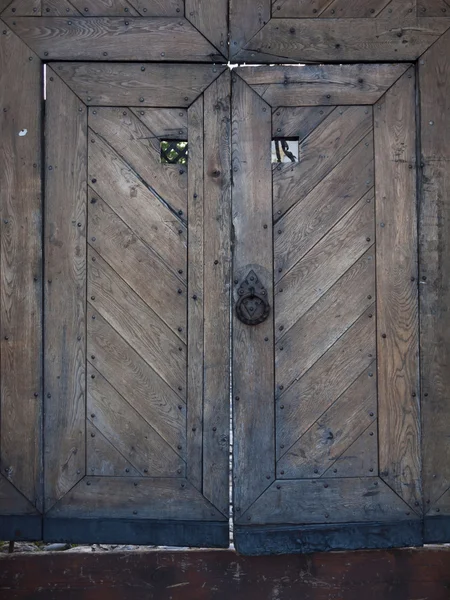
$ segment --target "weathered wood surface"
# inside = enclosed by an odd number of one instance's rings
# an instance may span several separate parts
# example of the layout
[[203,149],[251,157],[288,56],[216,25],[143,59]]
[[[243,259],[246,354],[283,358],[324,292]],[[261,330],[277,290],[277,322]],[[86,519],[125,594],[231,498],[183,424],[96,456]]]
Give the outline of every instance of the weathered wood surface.
[[[230,287],[231,265],[231,145],[230,100],[231,92],[230,72],[225,72],[205,91],[204,98],[204,254],[203,288],[205,318],[204,327],[204,394],[203,429],[203,492],[205,497],[224,514],[228,516],[229,492],[230,399],[230,308],[231,294]],[[191,299],[197,293],[195,289],[189,289]]]
[[45,503],[46,511],[83,477],[85,469],[85,437],[86,303],[87,147],[87,109],[52,69],[47,68],[46,172],[45,249],[45,420],[44,424],[45,444]]
[[370,105],[377,101],[387,90],[407,69],[409,65],[397,64],[360,64],[358,65],[334,65],[320,66],[306,65],[302,68],[286,66],[270,67],[247,67],[238,70],[239,75],[273,107],[281,106],[338,105]]
[[417,9],[419,17],[450,17],[450,7],[449,3],[445,0],[417,0]]
[[[450,195],[450,66],[447,58],[450,51],[450,36],[448,33],[419,60],[419,75],[421,99],[422,197],[420,209],[420,282],[421,332],[423,454],[423,478],[425,505],[427,511],[436,504],[450,486],[450,446],[448,432],[448,425],[450,417],[450,264]],[[440,509],[443,514],[450,514],[448,502],[446,508]]]
[[98,16],[139,16],[138,12],[128,0],[70,0],[71,4],[77,9],[79,13],[89,17]]
[[[47,553],[33,556],[17,554],[7,555],[1,559],[0,593],[4,591],[10,600],[61,600],[88,600],[94,596],[100,600],[131,600],[147,594],[150,586],[154,597],[176,600],[254,600],[269,599],[290,600],[294,597],[312,600],[331,600],[336,596],[351,600],[360,600],[362,588],[366,600],[408,600],[413,597],[447,600],[450,568],[450,550],[446,548],[387,550],[262,557],[241,557],[230,551],[205,551],[173,552],[163,551],[131,553]],[[130,578],[135,583],[130,587]]]
[[47,17],[9,17],[5,19],[17,35],[40,57],[56,60],[93,60],[112,61],[116,60],[139,61],[215,62],[218,57],[216,49],[183,17],[90,17]]
[[419,395],[420,397],[418,364],[419,340],[417,266],[416,162],[415,79],[414,68],[411,68],[374,107],[376,174],[377,301],[377,349],[379,406],[380,475],[397,494],[412,506],[417,507],[422,503]]
[[230,0],[229,8],[230,44],[230,56],[235,60],[234,56],[247,40],[250,40],[265,24],[269,22],[271,15],[271,0]]
[[228,0],[215,0],[212,2],[205,2],[201,0],[185,0],[185,11],[186,17],[215,47],[224,57],[228,57]]
[[233,383],[235,431],[234,436],[234,494],[236,511],[241,513],[270,485],[274,477],[274,452],[275,448],[273,402],[274,378],[273,319],[273,283],[271,166],[270,161],[271,127],[271,108],[237,75],[234,84],[232,113],[233,223],[235,239],[233,253],[233,302],[238,300],[238,287],[252,268],[267,291],[267,297],[271,306],[271,314],[265,322],[255,327],[249,327],[238,320],[234,314],[233,327]]
[[[110,63],[68,63],[55,63],[54,68],[71,89],[88,105],[107,106],[178,107],[188,107],[222,72],[226,67],[206,65],[132,64]],[[151,128],[144,118],[147,127]]]
[[[2,14],[3,17],[14,16],[41,16],[41,0],[14,0],[11,2],[8,0],[6,2],[7,6]],[[2,10],[2,4],[0,1],[0,13]]]
[[[9,29],[3,27],[0,36],[0,130],[0,215],[1,251],[0,343],[1,365],[0,371],[1,389],[1,472],[28,500],[32,506],[42,509],[42,448],[41,444],[42,412],[42,202],[41,175],[42,162],[41,147],[41,104],[40,91],[43,85],[40,61]],[[1,513],[17,513],[20,503],[15,496],[20,493],[15,490],[8,503],[3,500]]]

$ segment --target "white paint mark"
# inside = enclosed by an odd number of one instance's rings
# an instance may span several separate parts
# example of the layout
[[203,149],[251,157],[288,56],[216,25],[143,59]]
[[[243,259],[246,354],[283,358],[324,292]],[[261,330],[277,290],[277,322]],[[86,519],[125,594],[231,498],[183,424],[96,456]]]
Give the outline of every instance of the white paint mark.
[[18,135],[21,137],[23,137],[27,135],[28,131],[27,129],[24,129],[20,131]]

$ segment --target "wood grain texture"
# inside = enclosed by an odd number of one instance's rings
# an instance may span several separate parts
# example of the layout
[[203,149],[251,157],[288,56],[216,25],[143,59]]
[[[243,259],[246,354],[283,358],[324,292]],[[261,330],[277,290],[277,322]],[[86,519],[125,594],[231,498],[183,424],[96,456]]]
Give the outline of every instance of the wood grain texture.
[[373,18],[378,16],[385,7],[389,4],[390,0],[333,0],[329,6],[319,15],[323,18]]
[[183,15],[185,2],[184,0],[129,0],[130,4],[132,4],[141,15],[151,17],[169,16],[178,17]]
[[218,521],[224,521],[225,517],[218,512],[187,480],[173,478],[87,477],[72,489],[49,513],[49,517],[54,518],[70,517],[101,518],[107,509],[109,517],[119,518]]
[[305,65],[301,68],[289,66],[263,67],[246,67],[238,70],[239,75],[272,106],[300,106],[355,105],[370,105],[377,101],[387,90],[407,69],[409,65],[397,64],[360,64],[358,65],[332,65],[322,66]]
[[16,515],[37,515],[38,511],[35,506],[20,493],[17,488],[2,475],[0,475],[0,514],[5,515],[5,514],[11,516],[13,512]]
[[187,140],[188,130],[188,111],[178,108],[130,108],[134,115],[142,121],[147,128],[158,138],[166,139]]
[[247,41],[251,39],[265,24],[269,22],[271,14],[271,0],[230,0],[229,9],[229,19],[230,29],[229,33],[230,39],[230,58],[234,58]]
[[[41,0],[13,0],[2,13],[2,17],[11,17],[34,16],[41,16]],[[1,12],[1,6],[0,9]]]
[[[88,105],[102,106],[183,107],[188,107],[225,68],[225,66],[197,65],[155,64],[92,63],[68,63],[56,63],[54,67],[60,76],[75,93]],[[144,123],[151,128],[144,115]]]
[[319,106],[315,107],[280,107],[273,109],[272,118],[272,133],[273,137],[298,137],[300,143],[334,110],[334,106]]
[[[203,494],[223,515],[228,515],[229,493],[230,400],[230,308],[231,294],[230,287],[231,265],[231,173],[230,72],[224,72],[204,93],[204,158],[204,192],[205,196],[204,213],[204,354],[205,358],[203,427]],[[190,290],[190,295],[197,293],[195,289]]]
[[139,14],[128,0],[70,0],[72,5],[82,14],[87,17],[100,16],[104,17],[107,16],[138,16]]
[[410,16],[396,20],[390,18],[378,19],[273,19],[259,31],[233,59],[237,62],[245,61],[262,63],[287,62],[329,62],[333,63],[367,61],[414,61],[435,42],[449,27],[450,23],[447,19],[437,18],[418,18]]
[[[214,62],[217,57],[217,51],[188,21],[181,17],[130,17],[125,19],[121,17],[72,17],[68,20],[62,17],[8,17],[6,20],[17,35],[39,56],[43,58],[48,55],[49,59],[60,60],[143,61]],[[150,38],[153,43],[147,43]]]
[[196,28],[199,31],[211,42],[223,57],[228,57],[228,15],[229,5],[228,0],[216,0],[213,2],[204,2],[201,0],[185,0],[185,11],[186,17]]
[[89,419],[86,425],[86,435],[87,471],[91,476],[114,477],[139,477],[140,474],[108,440],[95,426]]
[[450,4],[444,0],[418,0],[417,13],[419,17],[450,17]]
[[372,477],[362,478],[322,479],[276,481],[250,508],[241,518],[241,521],[253,524],[319,523],[328,519],[332,522],[404,521],[419,518],[417,514],[410,510],[407,504],[395,494],[390,487],[381,480]]
[[324,473],[324,477],[345,477],[374,476],[378,474],[378,443],[377,434],[378,424],[376,419],[371,424],[351,445],[344,453],[339,456],[332,466]]
[[69,0],[42,0],[42,16],[81,16],[81,13],[71,4]]
[[317,18],[334,0],[274,0],[272,8],[272,18],[283,18],[287,17],[294,18]]
[[[270,148],[271,138],[271,108],[237,75],[234,83],[232,115],[233,213],[234,240],[233,259],[233,279],[239,283],[253,270],[266,289],[269,302],[273,308],[273,300],[272,212]],[[243,512],[249,504],[265,490],[274,479],[274,463],[273,458],[275,449],[273,404],[274,383],[273,310],[268,319],[257,327],[249,327],[233,317],[233,383],[235,431],[234,444],[235,507]],[[234,286],[234,302],[236,302],[238,285]]]
[[45,419],[44,423],[45,445],[45,504],[47,510],[82,478],[85,467],[85,394],[86,258],[87,170],[87,109],[51,68],[47,68],[46,182],[45,237],[45,361],[44,369],[45,387]]
[[416,202],[415,76],[412,67],[374,108],[376,169],[377,301],[379,412],[380,475],[411,507],[422,501],[420,433],[418,353],[417,225]]
[[[323,475],[376,418],[377,392],[376,377],[373,376],[373,363],[358,378],[344,393],[314,424],[277,462],[277,477],[289,479],[298,478],[311,478]],[[369,471],[357,475],[370,475]],[[284,471],[283,477],[280,472]]]
[[423,456],[423,476],[425,505],[426,509],[433,505],[450,485],[450,448],[447,425],[450,418],[450,318],[449,312],[450,298],[449,274],[450,270],[450,200],[448,191],[450,187],[450,82],[450,69],[447,58],[450,48],[450,37],[447,32],[419,61],[419,75],[421,99],[421,143],[423,168],[421,176],[422,195],[420,209],[420,284],[421,336]]
[[[41,144],[42,140],[40,91],[43,83],[40,61],[8,28],[4,28],[0,38],[0,164],[0,185],[1,287],[0,291],[1,417],[1,471],[35,507],[42,511],[42,448],[41,444],[42,410],[42,206],[41,172],[42,164]],[[16,493],[11,496],[9,507],[4,499],[2,512],[16,513]],[[5,483],[2,488],[11,488]]]
[[188,185],[188,292],[187,318],[189,335],[187,344],[187,467],[187,478],[201,493],[203,490],[203,432],[204,394],[204,328],[205,324],[204,301],[204,198],[204,99],[201,95],[188,110],[188,132],[189,154]]

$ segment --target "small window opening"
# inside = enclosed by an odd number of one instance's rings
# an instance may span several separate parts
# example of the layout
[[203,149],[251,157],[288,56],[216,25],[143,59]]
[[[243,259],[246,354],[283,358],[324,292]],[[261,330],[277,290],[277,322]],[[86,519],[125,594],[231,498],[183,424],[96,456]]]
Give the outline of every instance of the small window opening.
[[162,163],[171,164],[187,164],[188,160],[188,142],[184,140],[160,140],[161,160]]
[[272,141],[272,163],[294,163],[299,161],[299,139],[287,138],[274,138]]

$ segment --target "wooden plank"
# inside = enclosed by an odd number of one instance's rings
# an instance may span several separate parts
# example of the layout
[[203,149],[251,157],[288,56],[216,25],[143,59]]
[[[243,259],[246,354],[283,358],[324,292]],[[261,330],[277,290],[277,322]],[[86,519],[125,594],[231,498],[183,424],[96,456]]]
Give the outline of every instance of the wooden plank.
[[[4,25],[0,37],[0,129],[2,133],[0,140],[0,153],[2,165],[0,173],[1,298],[0,302],[1,408],[1,430],[2,472],[34,506],[42,510],[42,449],[41,445],[42,409],[42,208],[41,172],[42,164],[41,144],[42,134],[41,127],[42,109],[40,93],[43,84],[40,60]],[[9,515],[16,512],[15,492],[10,498]]]
[[421,145],[423,170],[421,176],[422,193],[419,224],[420,238],[420,276],[421,358],[422,370],[423,482],[426,509],[432,506],[450,485],[450,448],[447,424],[450,418],[450,317],[448,309],[450,302],[449,274],[450,270],[450,200],[448,194],[450,187],[450,125],[448,118],[450,107],[450,71],[446,57],[450,49],[450,37],[447,32],[419,61],[421,104]]
[[246,82],[250,85],[272,106],[299,106],[356,105],[370,105],[377,101],[395,82],[407,69],[409,65],[399,64],[360,64],[358,65],[306,65],[302,66],[250,67],[242,68],[237,71]]
[[[232,119],[233,212],[234,241],[233,256],[234,302],[236,302],[238,285],[253,269],[267,291],[269,302],[273,307],[273,268],[271,223],[272,213],[270,149],[271,137],[271,108],[238,76],[234,76]],[[236,485],[234,494],[236,511],[242,513],[254,499],[260,495],[274,479],[273,457],[275,448],[273,402],[274,378],[273,311],[268,319],[257,327],[248,327],[235,317],[233,321],[233,356],[234,434],[234,473]],[[249,377],[256,369],[259,377]]]
[[96,16],[103,16],[101,17],[110,16],[138,16],[139,14],[128,0],[70,0],[72,5],[78,10],[80,14],[91,17]]
[[186,287],[184,283],[185,273],[180,274],[180,280],[165,265],[154,252],[137,237],[134,233],[95,193],[90,191],[88,234],[89,239],[95,238],[95,242],[91,242],[99,254],[133,290],[144,301],[153,309],[164,322],[181,340],[186,341],[186,295],[176,292],[180,287],[185,293]]
[[95,356],[95,367],[105,378],[161,436],[172,448],[185,447],[185,407],[170,387],[161,380],[155,373],[139,356],[107,323],[95,310],[88,306],[88,356]]
[[86,435],[87,471],[90,476],[115,477],[119,476],[126,477],[140,477],[139,471],[135,469],[131,463],[126,460],[90,421],[88,421]]
[[13,0],[2,13],[2,17],[12,17],[35,16],[41,16],[41,0]]
[[[297,478],[304,479],[318,477],[324,474],[376,418],[377,394],[376,379],[373,375],[373,362],[344,393],[284,455],[277,462],[277,477],[280,478],[280,472],[284,471],[282,478],[290,479]],[[368,476],[369,472],[360,474]]]
[[151,108],[145,108],[141,109],[135,108],[129,108],[144,124],[156,136],[163,139],[168,139],[187,140],[188,130],[188,111],[177,108],[165,108],[161,109]]
[[417,6],[418,0],[391,0],[391,2],[379,13],[378,18],[386,18],[401,19],[417,13]]
[[[185,449],[179,450],[172,449],[167,443],[131,406],[106,380],[93,366],[88,365],[88,390],[87,409],[90,421],[95,427],[121,456],[137,470],[136,475],[155,477],[176,477],[184,474],[185,464],[180,455],[185,457]],[[92,364],[97,359],[91,359]],[[90,460],[88,453],[88,465]]]
[[416,202],[416,190],[415,75],[412,67],[389,91],[374,108],[375,130],[377,250],[377,298],[379,413],[380,474],[389,486],[412,507],[421,501],[421,475],[418,352],[417,227]]
[[[130,17],[125,19],[121,17],[73,17],[69,20],[63,17],[17,17],[5,19],[16,34],[41,58],[48,58],[53,60],[150,61],[208,62],[214,62],[217,57],[217,50],[183,17]],[[153,43],[147,43],[150,38]]]
[[185,225],[180,216],[175,214],[166,207],[158,196],[141,181],[124,161],[98,136],[90,130],[89,135],[89,177],[90,185],[95,191],[143,241],[153,249],[170,269],[176,274],[180,269],[185,271],[187,246]]
[[131,167],[152,191],[156,195],[160,197],[172,212],[182,215],[186,213],[187,203],[187,176],[186,169],[183,165],[171,164],[161,164],[161,154],[160,141],[153,131],[149,130],[144,124],[129,111],[122,108],[98,107],[94,110],[90,109],[89,122],[90,128],[117,152],[120,157]]
[[88,251],[88,296],[93,307],[124,339],[142,358],[183,400],[186,396],[186,347],[178,338],[161,320],[158,316],[108,265],[90,245]]
[[45,443],[45,503],[47,510],[83,477],[85,468],[85,392],[86,262],[87,162],[87,109],[49,66],[47,72],[46,170],[45,251],[45,358],[44,371],[46,400],[44,425]]
[[379,15],[382,10],[390,3],[390,0],[333,0],[329,6],[319,15],[323,18],[373,18]]
[[265,63],[273,63],[280,59],[284,62],[325,62],[340,63],[346,61],[414,61],[435,42],[449,27],[450,23],[447,19],[437,18],[417,18],[412,16],[395,20],[390,18],[378,19],[273,19],[256,34],[241,52],[236,55],[232,60]]
[[267,23],[270,21],[271,13],[271,0],[235,0],[230,0],[229,10],[230,38],[230,57],[234,57],[244,45],[249,40]]
[[81,14],[70,2],[69,0],[42,0],[42,15],[47,16],[80,16]]
[[325,473],[323,477],[353,477],[378,475],[378,454],[377,431],[377,422],[375,419],[371,424],[355,442],[343,453]]
[[228,57],[228,0],[216,0],[213,2],[203,2],[200,0],[186,0],[186,4],[185,13],[190,22],[215,46],[223,57]]
[[[300,380],[292,385],[285,391],[278,386],[276,413],[277,413],[277,444],[284,445],[284,449],[289,449],[303,433],[307,431],[315,422],[331,405],[355,380],[371,364],[376,353],[375,323],[373,318],[368,317],[373,313],[373,305],[359,319],[314,365]],[[284,474],[280,469],[280,476]]]
[[205,91],[204,98],[205,121],[204,140],[205,163],[204,168],[204,192],[206,201],[204,207],[204,312],[205,316],[204,333],[205,373],[204,377],[203,446],[203,492],[206,498],[224,514],[228,516],[229,493],[230,411],[230,307],[231,297],[230,288],[231,266],[231,155],[230,98],[231,94],[230,73],[226,72]]
[[202,95],[187,111],[188,117],[189,164],[188,173],[188,313],[187,317],[189,334],[187,352],[187,478],[199,491],[203,491],[203,445],[204,377],[204,326],[205,322],[204,307],[204,100]]
[[277,480],[252,506],[241,518],[242,521],[253,524],[302,523],[317,523],[326,520],[333,523],[348,522],[381,522],[413,520],[419,518],[387,484],[377,478],[358,478],[294,480]]
[[174,478],[91,477],[87,477],[72,489],[49,513],[49,518],[60,518],[67,517],[74,518],[81,517],[90,519],[103,517],[107,509],[109,517],[138,519],[222,521],[226,519],[186,480]]
[[[314,537],[310,529],[301,538],[310,538],[312,553],[292,555],[266,556],[245,556],[232,550],[214,551],[209,550],[187,551],[158,549],[153,551],[115,552],[65,552],[25,554],[17,553],[3,556],[0,577],[0,588],[13,600],[26,600],[33,594],[37,600],[59,600],[67,596],[67,586],[71,585],[71,600],[82,600],[83,596],[95,593],[100,600],[119,598],[127,600],[145,596],[150,586],[155,597],[163,598],[168,589],[173,600],[200,600],[211,589],[213,599],[258,600],[271,597],[275,588],[279,600],[290,600],[294,597],[312,600],[329,600],[333,595],[350,600],[360,600],[362,588],[366,600],[405,600],[412,597],[448,600],[448,575],[450,568],[450,549],[444,546],[434,547],[314,553]],[[341,535],[341,544],[357,533],[358,528],[350,525],[347,535]],[[383,527],[378,527],[378,540],[383,540]],[[397,530],[403,526],[398,523]]]
[[20,515],[37,515],[38,512],[35,506],[19,492],[17,488],[2,475],[0,475],[0,514],[4,515],[5,514],[12,518],[11,514]]
[[274,0],[272,8],[272,18],[316,18],[331,4],[333,0]]
[[286,388],[301,377],[353,324],[372,303],[375,296],[375,262],[374,247],[372,247],[353,265],[331,289],[277,342],[275,350],[275,361],[276,384],[282,385]]
[[60,76],[87,105],[104,106],[173,107],[187,107],[204,91],[225,68],[225,66],[197,65],[155,64],[89,63],[66,62],[68,63],[56,63],[54,67]]
[[142,16],[153,17],[170,16],[177,17],[184,15],[184,0],[128,0],[138,11]]
[[273,137],[298,137],[300,143],[316,129],[319,124],[334,110],[334,107],[320,106],[316,107],[281,107],[274,110],[272,116],[272,133]]
[[363,197],[311,251],[290,270],[278,284],[275,291],[275,314],[276,340],[280,339],[336,282],[373,244],[374,236],[374,207],[370,197]]
[[[274,245],[275,281],[278,282],[316,243],[320,241],[353,206],[367,193],[366,201],[371,199],[368,190],[367,182],[372,183],[374,178],[373,143],[373,136],[372,131],[305,197],[298,202],[286,213],[279,220],[275,226],[276,231]],[[278,229],[283,232],[278,235]]]
[[273,213],[276,220],[297,202],[306,196],[372,129],[372,108],[358,107],[337,107],[299,146],[300,161],[294,165],[290,164],[278,165],[273,171]]
[[11,4],[13,0],[0,0],[0,14],[7,8],[9,4]]
[[444,0],[418,0],[417,13],[419,17],[450,17],[450,4]]

